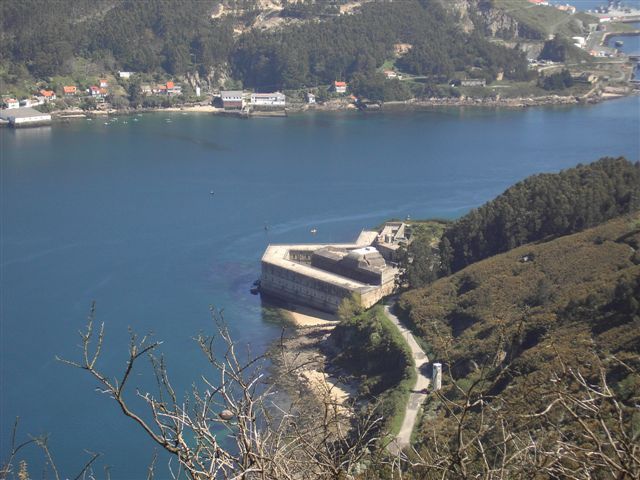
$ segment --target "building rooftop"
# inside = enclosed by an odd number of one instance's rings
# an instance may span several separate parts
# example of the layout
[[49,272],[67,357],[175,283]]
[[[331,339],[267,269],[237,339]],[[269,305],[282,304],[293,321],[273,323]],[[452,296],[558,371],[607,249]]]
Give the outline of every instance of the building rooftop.
[[29,107],[21,107],[7,110],[0,113],[0,118],[6,119],[9,117],[22,118],[37,117],[45,115],[49,115],[38,111],[33,108]]
[[278,266],[294,272],[320,280],[330,284],[355,290],[374,288],[373,286],[317,268],[304,264],[292,261],[287,259],[288,251],[292,249],[299,250],[310,250],[314,251],[330,246],[342,248],[352,248],[356,245],[351,244],[339,245],[316,244],[314,245],[269,245],[262,257],[263,262]]

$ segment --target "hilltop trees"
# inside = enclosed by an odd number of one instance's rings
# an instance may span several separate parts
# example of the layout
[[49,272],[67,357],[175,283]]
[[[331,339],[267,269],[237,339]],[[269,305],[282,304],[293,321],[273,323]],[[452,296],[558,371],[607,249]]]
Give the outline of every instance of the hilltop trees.
[[543,174],[530,177],[506,190],[503,194],[454,222],[444,233],[440,248],[447,251],[447,255],[443,260],[443,268],[455,272],[476,261],[533,241],[574,233],[598,224],[617,216],[640,208],[640,163],[633,164],[623,158],[604,158],[589,165],[582,165],[554,174]]
[[[83,58],[107,70],[120,69],[140,72],[182,75],[196,71],[207,76],[213,67],[224,67],[246,86],[259,89],[296,88],[328,84],[337,79],[367,78],[372,83],[375,71],[394,56],[394,44],[407,43],[414,46],[400,63],[408,71],[419,75],[440,76],[471,68],[491,79],[501,70],[507,78],[519,78],[526,69],[526,60],[520,52],[490,43],[479,35],[464,33],[436,0],[408,0],[400,2],[374,2],[363,5],[357,14],[337,16],[334,7],[318,3],[288,3],[282,15],[295,16],[321,15],[322,21],[314,20],[265,31],[250,29],[235,39],[233,30],[242,19],[230,17],[212,18],[213,5],[197,0],[184,0],[179,7],[163,0],[109,2],[69,1],[59,2],[54,10],[45,0],[26,0],[22,2],[4,2],[0,4],[3,36],[0,55],[7,63],[25,66],[38,79],[71,73],[74,59]],[[383,93],[370,95],[376,98],[401,98],[406,96],[406,87],[389,83]],[[252,2],[244,2],[249,18],[252,13]]]

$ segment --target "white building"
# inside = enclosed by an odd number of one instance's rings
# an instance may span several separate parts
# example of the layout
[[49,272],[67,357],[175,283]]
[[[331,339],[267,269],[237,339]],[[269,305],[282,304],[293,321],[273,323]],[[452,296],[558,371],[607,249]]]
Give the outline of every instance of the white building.
[[584,48],[586,43],[586,41],[585,37],[577,36],[575,36],[571,38],[573,39],[574,45],[580,48]]
[[15,108],[8,110],[3,110],[0,114],[0,118],[9,122],[9,125],[16,128],[34,126],[47,125],[51,123],[51,114],[43,113],[29,107],[24,107],[22,108]]
[[316,103],[316,99],[315,95],[311,93],[307,93],[306,95],[307,99],[307,103],[310,104],[314,104]]
[[8,99],[4,99],[4,104],[6,105],[6,109],[12,109],[19,108],[19,101],[16,99],[10,98],[6,98]]
[[272,93],[251,93],[251,105],[256,106],[280,106],[284,107],[286,103],[286,96],[279,92]]
[[221,91],[220,96],[222,102],[223,108],[227,110],[230,109],[240,109],[244,108],[244,92],[236,90],[237,91]]
[[201,95],[201,88],[198,86],[196,86],[195,89],[195,95],[198,97],[202,96]]
[[442,386],[442,367],[441,363],[433,363],[432,376],[432,385],[434,391],[441,390]]
[[120,71],[118,73],[120,78],[125,79],[129,79],[134,72]]
[[342,81],[334,81],[333,87],[335,92],[338,93],[346,93],[347,87],[347,83]]

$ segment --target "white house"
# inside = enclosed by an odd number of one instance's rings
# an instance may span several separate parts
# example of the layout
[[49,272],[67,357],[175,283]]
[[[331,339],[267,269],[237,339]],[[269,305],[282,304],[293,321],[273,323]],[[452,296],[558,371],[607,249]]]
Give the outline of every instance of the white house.
[[118,73],[120,78],[125,79],[129,79],[133,73],[134,72],[120,71]]
[[278,91],[273,93],[251,93],[251,105],[256,106],[285,106],[286,102],[286,96]]
[[347,87],[347,83],[342,81],[335,81],[333,87],[334,85],[334,91],[337,93],[346,93]]
[[6,105],[6,109],[10,109],[19,108],[19,102],[17,99],[11,98],[6,98],[8,99],[4,99],[4,104]]
[[316,99],[315,95],[309,92],[306,95],[308,104],[314,104],[316,103]]

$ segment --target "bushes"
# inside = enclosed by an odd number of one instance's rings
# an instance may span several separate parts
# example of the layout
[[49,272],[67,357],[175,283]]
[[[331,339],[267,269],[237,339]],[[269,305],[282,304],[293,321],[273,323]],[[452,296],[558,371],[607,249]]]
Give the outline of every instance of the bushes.
[[414,363],[410,350],[401,334],[385,315],[382,307],[378,306],[357,316],[343,319],[331,334],[331,341],[340,351],[336,358],[336,363],[349,372],[361,378],[360,396],[379,399],[378,409],[385,419],[386,426],[392,431],[401,424],[409,394],[416,381]]
[[570,73],[567,69],[563,69],[561,72],[555,73],[547,76],[543,76],[539,78],[538,82],[538,86],[546,90],[562,90],[570,87],[574,85],[574,81]]

